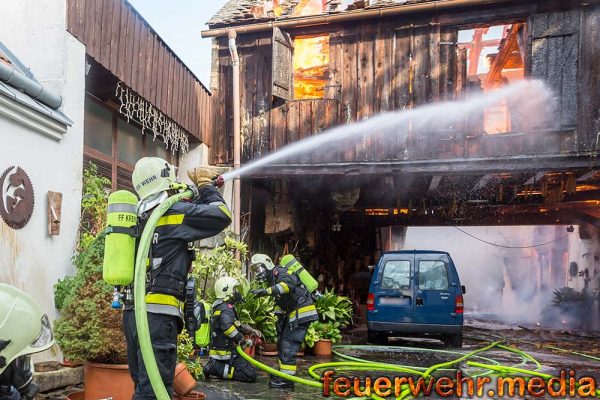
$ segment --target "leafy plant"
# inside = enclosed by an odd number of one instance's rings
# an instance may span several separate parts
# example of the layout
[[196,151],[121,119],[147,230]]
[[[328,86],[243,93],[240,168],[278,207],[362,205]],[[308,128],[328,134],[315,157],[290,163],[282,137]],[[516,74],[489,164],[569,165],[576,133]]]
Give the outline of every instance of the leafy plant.
[[319,338],[319,340],[324,339],[328,339],[335,343],[341,341],[342,337],[340,329],[340,324],[336,322],[330,322],[326,323],[315,321],[310,326],[314,328],[315,333]]
[[259,287],[258,283],[254,282],[250,283],[244,278],[240,278],[242,283],[242,291],[245,301],[236,305],[236,310],[241,322],[249,325],[260,331],[263,335],[266,343],[273,343],[277,341],[276,324],[276,318],[274,313],[275,303],[271,296],[258,298],[249,293],[250,289],[255,289]]
[[[215,280],[222,276],[226,275],[236,278],[241,281],[244,278],[242,274],[242,263],[245,259],[248,252],[247,245],[228,236],[226,236],[223,244],[207,252],[197,252],[196,259],[193,263],[192,276],[195,277],[198,287],[202,289],[207,288],[203,298],[213,304],[215,298],[213,284]],[[240,253],[240,260],[236,259],[236,252]]]
[[307,347],[312,348],[317,341],[321,339],[319,335],[315,329],[314,324],[316,323],[312,323],[308,328],[304,339],[304,343]]
[[325,322],[338,323],[340,329],[347,327],[352,323],[353,313],[353,308],[351,300],[347,297],[338,295],[332,290],[327,289],[321,298],[316,301],[315,306],[319,315],[321,322]]
[[65,299],[72,289],[74,278],[73,276],[65,276],[65,279],[59,279],[57,283],[53,286],[54,288],[54,300],[56,309],[60,311],[62,310],[64,305]]
[[204,377],[202,365],[198,357],[195,355],[194,350],[193,341],[185,329],[178,335],[177,344],[177,362],[183,362],[193,377],[197,380],[203,379]]
[[56,320],[54,327],[54,333],[64,355],[73,362],[81,362],[85,360],[118,364],[126,362],[126,344],[122,329],[122,313],[109,307],[112,297],[113,287],[102,280],[102,270],[104,246],[104,234],[100,234],[91,242],[87,248],[76,256],[75,263],[77,272],[70,280],[69,291],[64,293],[62,303],[62,312],[60,318]]
[[553,292],[552,304],[556,307],[569,306],[573,303],[579,302],[586,303],[590,300],[590,296],[588,292],[584,290],[580,291],[576,291],[572,288],[564,287],[559,289],[555,289]]
[[97,167],[94,163],[90,162],[88,167],[83,172],[83,182],[81,208],[81,214],[79,230],[79,235],[77,247],[78,252],[84,251],[99,233],[104,230],[106,223],[106,217],[108,198],[110,191],[111,183],[109,179],[100,175]]

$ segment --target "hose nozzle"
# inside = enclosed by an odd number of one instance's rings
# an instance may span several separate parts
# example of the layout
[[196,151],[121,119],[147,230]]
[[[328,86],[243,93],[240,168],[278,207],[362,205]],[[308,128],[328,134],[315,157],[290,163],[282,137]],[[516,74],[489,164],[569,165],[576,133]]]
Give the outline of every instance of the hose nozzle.
[[217,188],[221,188],[223,187],[225,182],[223,177],[222,175],[218,175],[212,179],[213,185],[217,187]]

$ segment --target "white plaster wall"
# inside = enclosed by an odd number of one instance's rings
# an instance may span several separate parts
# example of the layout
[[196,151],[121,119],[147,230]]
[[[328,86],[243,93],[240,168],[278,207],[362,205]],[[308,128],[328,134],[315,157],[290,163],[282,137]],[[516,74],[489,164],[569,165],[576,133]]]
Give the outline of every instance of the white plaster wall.
[[[80,212],[82,164],[83,154],[83,130],[85,82],[85,47],[66,31],[66,0],[21,0],[2,2],[3,11],[0,17],[0,40],[28,67],[43,86],[63,97],[62,111],[74,122],[61,141],[52,139],[4,117],[0,116],[0,172],[13,165],[20,166],[28,173],[35,191],[35,208],[29,223],[21,230],[13,230],[0,220],[0,281],[12,284],[27,291],[37,300],[52,319],[56,317],[53,298],[53,286],[58,279],[73,272],[71,260],[75,246]],[[54,191],[63,193],[62,220],[59,236],[50,237],[47,232],[47,191]]]
[[[194,146],[190,146],[190,151],[180,158],[179,163],[178,177],[182,182],[191,183],[191,182],[187,175],[187,170],[192,170],[197,167],[210,167],[222,174],[232,169],[228,167],[221,167],[211,166],[208,164],[209,156],[209,147],[201,143]],[[234,211],[232,206],[233,196],[233,180],[231,180],[227,182],[226,181],[224,186],[220,191],[224,199],[230,210]]]

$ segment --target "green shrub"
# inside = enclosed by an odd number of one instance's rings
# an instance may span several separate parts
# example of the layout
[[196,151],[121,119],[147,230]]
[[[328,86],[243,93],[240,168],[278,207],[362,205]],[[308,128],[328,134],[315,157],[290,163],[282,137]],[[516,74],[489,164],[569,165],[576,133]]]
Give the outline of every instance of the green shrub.
[[352,323],[353,313],[352,303],[349,298],[335,294],[334,290],[326,290],[322,297],[316,301],[315,305],[321,322],[325,322],[338,323],[340,329],[347,327]]
[[204,378],[203,370],[202,369],[202,365],[198,357],[194,353],[194,348],[192,339],[189,335],[185,329],[178,335],[177,348],[177,361],[184,363],[194,379],[199,380]]
[[113,287],[102,280],[102,266],[104,246],[104,235],[101,234],[90,243],[87,249],[80,253],[75,260],[77,270],[76,274],[72,279],[69,292],[65,294],[62,304],[62,312],[60,318],[55,321],[54,329],[55,337],[65,357],[74,362],[91,361],[121,364],[126,362],[126,344],[122,329],[122,312],[111,308],[110,304],[112,299]]

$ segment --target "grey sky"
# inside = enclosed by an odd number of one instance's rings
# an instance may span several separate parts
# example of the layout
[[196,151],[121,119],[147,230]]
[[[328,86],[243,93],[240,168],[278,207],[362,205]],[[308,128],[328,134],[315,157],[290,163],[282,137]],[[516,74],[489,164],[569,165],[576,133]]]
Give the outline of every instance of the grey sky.
[[227,0],[128,0],[149,23],[168,45],[200,79],[207,87],[209,86],[211,49],[211,39],[202,39],[200,32],[208,27],[204,24],[225,4]]

